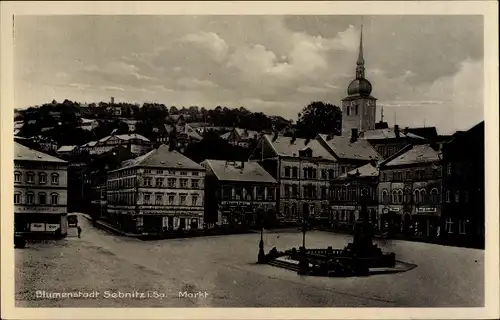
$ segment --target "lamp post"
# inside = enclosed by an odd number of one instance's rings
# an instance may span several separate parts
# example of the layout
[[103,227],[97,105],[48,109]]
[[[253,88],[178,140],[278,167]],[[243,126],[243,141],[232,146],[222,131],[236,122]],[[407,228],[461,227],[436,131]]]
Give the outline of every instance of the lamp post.
[[261,208],[259,211],[259,213],[260,225],[261,229],[259,245],[258,262],[259,263],[265,263],[264,243],[263,239],[264,221],[264,216]]

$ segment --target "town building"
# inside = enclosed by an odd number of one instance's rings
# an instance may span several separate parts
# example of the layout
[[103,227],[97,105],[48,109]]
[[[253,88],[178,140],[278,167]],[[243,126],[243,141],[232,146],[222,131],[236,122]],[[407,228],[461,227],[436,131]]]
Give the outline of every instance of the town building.
[[164,144],[142,156],[122,162],[119,168],[107,173],[107,213],[109,221],[125,232],[153,235],[159,235],[179,229],[186,230],[203,228],[204,219],[204,187],[205,169],[198,164],[176,151],[170,151],[169,147]]
[[55,234],[59,233],[63,236],[67,234],[67,162],[57,158],[32,149],[15,142],[14,159],[14,228],[16,233],[44,233]]
[[455,134],[450,142],[443,144],[443,192],[444,196],[442,216],[441,236],[444,242],[463,245],[471,245],[484,248],[485,216],[485,179],[484,120],[467,131]]
[[238,128],[234,128],[231,131],[221,136],[222,139],[227,140],[229,144],[246,148],[251,147],[256,143],[259,138],[261,134],[256,131]]
[[363,54],[363,33],[361,29],[358,60],[357,58],[356,77],[349,85],[347,91],[348,96],[342,99],[342,134],[349,134],[352,128],[356,128],[360,132],[375,129],[376,113],[376,98],[371,95],[372,91],[372,85],[365,77],[365,62]]
[[97,128],[99,124],[97,120],[95,119],[90,119],[82,118],[80,119],[81,123],[80,128],[84,130],[91,131]]
[[74,145],[65,145],[67,146],[62,146],[57,150],[57,154],[61,156],[73,155],[77,153],[79,150],[78,146]]
[[88,151],[91,155],[101,154],[109,151],[120,145],[126,145],[131,147],[131,152],[135,154],[140,155],[145,153],[151,150],[153,146],[150,140],[145,137],[141,135],[136,133],[130,134],[122,134],[120,135],[112,134],[101,139],[97,141],[91,141],[81,146],[81,149]]
[[162,143],[168,144],[172,141],[179,150],[183,151],[189,144],[201,141],[203,139],[201,135],[188,124],[184,122],[179,122],[175,124],[165,124],[165,135],[161,137],[162,138]]
[[379,229],[387,232],[404,234],[408,236],[430,239],[436,239],[440,231],[440,227],[442,187],[442,156],[437,144],[427,144],[423,145],[409,145],[379,164],[380,173],[378,189],[380,222]]
[[352,170],[332,180],[330,188],[330,196],[331,212],[328,220],[331,227],[340,230],[353,230],[354,223],[359,217],[359,213],[361,209],[361,197],[362,193],[366,195],[365,199],[368,211],[369,218],[374,227],[378,228],[378,194],[379,172],[377,160],[374,160],[358,168]]
[[206,169],[205,188],[205,223],[210,224],[225,225],[233,227],[241,226],[244,227],[253,227],[259,225],[260,221],[259,213],[265,213],[268,215],[276,215],[276,197],[277,181],[255,161],[244,162],[240,162],[221,160],[205,160],[200,164]]
[[401,130],[397,124],[393,128],[377,129],[364,131],[359,133],[359,139],[363,140],[367,140],[384,159],[388,158],[395,154],[404,148],[409,145],[416,145],[429,143],[428,140],[415,134],[405,130]]
[[330,179],[338,175],[339,169],[338,162],[330,152],[316,139],[304,139],[293,137],[286,137],[278,134],[262,136],[249,159],[257,162],[278,181],[279,188],[277,199],[278,219],[286,223],[298,223],[304,217],[309,217],[317,219],[329,212],[328,188]]

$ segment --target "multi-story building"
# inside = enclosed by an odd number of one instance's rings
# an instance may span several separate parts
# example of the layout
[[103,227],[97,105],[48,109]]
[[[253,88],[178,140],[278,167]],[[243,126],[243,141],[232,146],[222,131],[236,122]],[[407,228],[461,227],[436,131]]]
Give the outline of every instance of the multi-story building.
[[319,218],[329,211],[328,191],[330,178],[338,177],[340,168],[338,162],[330,152],[316,139],[304,139],[292,137],[286,137],[278,134],[262,136],[249,160],[257,161],[278,181],[279,191],[277,195],[277,201],[278,217],[281,221],[289,223],[297,223],[305,216]]
[[266,213],[267,216],[276,214],[276,197],[277,181],[255,161],[245,162],[240,162],[220,160],[205,160],[200,164],[206,168],[205,189],[205,223],[234,226],[252,227],[259,224],[259,213]]
[[103,138],[97,141],[92,141],[85,144],[81,146],[81,149],[87,151],[91,154],[102,154],[107,152],[121,145],[125,145],[130,146],[132,153],[139,155],[143,154],[151,150],[153,146],[149,139],[137,133],[132,133],[134,134],[111,135]]
[[485,205],[484,136],[484,121],[465,132],[461,132],[454,135],[451,141],[443,145],[443,193],[444,197],[442,217],[441,236],[445,242],[478,246],[484,248],[485,212]]
[[164,135],[159,136],[159,139],[161,139],[162,143],[169,144],[173,142],[178,149],[182,151],[186,148],[189,144],[201,141],[203,139],[201,135],[188,124],[182,121],[175,124],[165,124]]
[[176,151],[170,151],[169,147],[164,144],[144,155],[133,159],[124,161],[118,169],[110,171],[107,175],[107,207],[108,219],[119,228],[130,233],[144,233],[156,235],[179,229],[187,230],[202,228],[204,221],[204,185],[205,169],[198,164]]
[[335,228],[342,229],[352,230],[354,223],[359,217],[359,213],[361,209],[362,193],[367,197],[362,201],[366,201],[370,222],[378,229],[378,189],[379,171],[376,159],[371,162],[342,175],[331,181],[330,194],[331,212],[329,218],[330,226]]
[[380,229],[425,238],[436,238],[439,232],[441,210],[442,184],[442,157],[437,145],[409,145],[384,161],[379,165],[380,175],[378,189],[379,201]]
[[26,147],[15,142],[14,171],[14,210],[15,212],[14,225],[16,233],[60,233],[62,235],[67,235],[67,173],[68,163],[62,160],[35,150]]
[[368,141],[384,159],[388,158],[390,157],[404,148],[408,145],[416,145],[430,143],[427,139],[421,137],[409,131],[400,129],[398,125],[396,125],[392,128],[377,129],[360,132],[359,139]]
[[224,135],[223,139],[227,140],[229,144],[237,146],[245,147],[246,148],[250,147],[255,144],[260,136],[260,133],[256,131],[238,128],[234,128],[234,129]]

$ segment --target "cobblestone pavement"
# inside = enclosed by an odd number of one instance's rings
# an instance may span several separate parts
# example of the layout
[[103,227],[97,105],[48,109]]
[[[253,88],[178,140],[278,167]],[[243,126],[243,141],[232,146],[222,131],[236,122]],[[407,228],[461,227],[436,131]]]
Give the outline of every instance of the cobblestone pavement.
[[[484,251],[401,241],[393,241],[379,244],[384,250],[396,252],[396,259],[419,265],[414,269],[404,273],[355,278],[328,278],[299,276],[294,272],[269,266],[256,265],[259,235],[252,234],[152,241],[144,241],[114,235],[94,227],[83,217],[79,217],[83,231],[81,240],[77,237],[74,228],[65,240],[29,243],[26,249],[15,249],[16,267],[16,306],[21,307],[481,307],[484,303]],[[306,246],[311,247],[342,247],[351,240],[350,236],[317,231],[311,231],[306,234]],[[266,252],[274,246],[280,249],[299,247],[303,235],[294,232],[280,233],[266,232],[264,236]],[[99,297],[43,298],[42,293],[48,294],[66,292],[85,294],[99,294]],[[191,297],[179,297],[179,292],[207,292],[207,296]],[[119,298],[119,294],[136,295],[132,297]]]

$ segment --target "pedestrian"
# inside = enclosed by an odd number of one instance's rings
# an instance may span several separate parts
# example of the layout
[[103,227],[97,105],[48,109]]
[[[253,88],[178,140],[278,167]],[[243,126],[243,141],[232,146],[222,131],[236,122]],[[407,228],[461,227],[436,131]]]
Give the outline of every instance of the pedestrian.
[[77,229],[78,234],[78,238],[82,237],[81,236],[81,234],[82,230],[80,226],[78,226]]

